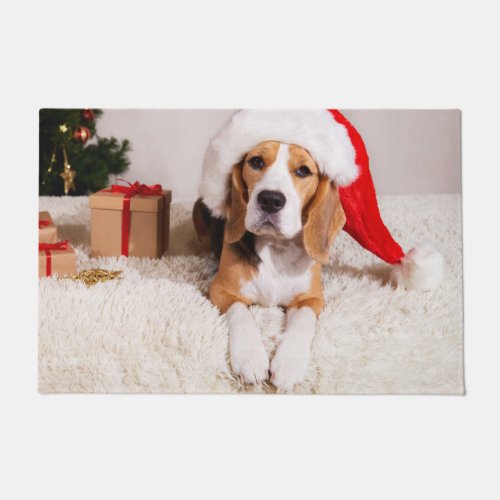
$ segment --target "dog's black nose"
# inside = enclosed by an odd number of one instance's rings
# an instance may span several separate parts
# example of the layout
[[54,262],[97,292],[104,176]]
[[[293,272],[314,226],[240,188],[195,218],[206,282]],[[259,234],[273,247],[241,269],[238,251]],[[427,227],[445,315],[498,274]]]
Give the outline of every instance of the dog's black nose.
[[274,213],[279,211],[285,206],[286,200],[285,196],[279,191],[275,191],[263,190],[258,194],[257,201],[259,205],[262,210],[268,213]]

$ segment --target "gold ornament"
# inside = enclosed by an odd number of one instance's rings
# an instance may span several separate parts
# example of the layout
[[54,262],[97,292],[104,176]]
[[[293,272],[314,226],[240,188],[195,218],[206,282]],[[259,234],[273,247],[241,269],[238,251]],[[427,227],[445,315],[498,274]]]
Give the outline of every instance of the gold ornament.
[[49,174],[51,171],[52,173],[53,167],[56,163],[56,148],[54,147],[51,157],[48,169]]
[[64,192],[66,196],[70,190],[74,190],[75,188],[74,180],[76,173],[75,171],[71,170],[71,167],[68,161],[66,149],[63,145],[64,168],[63,172],[60,175],[64,182]]
[[[56,157],[56,147],[54,147],[53,150],[47,171],[47,173],[51,173],[53,169],[54,165],[56,165],[57,160]],[[46,180],[47,174],[45,174],[42,183],[44,185],[46,184]]]
[[59,126],[59,130],[63,133],[65,133],[69,130],[67,125],[65,124],[63,124]]
[[78,280],[83,282],[88,287],[92,286],[100,282],[105,282],[113,280],[119,278],[123,271],[112,271],[101,269],[92,269],[90,270],[83,271],[75,275],[70,276],[69,279],[76,281]]
[[70,190],[74,190],[75,188],[74,179],[76,174],[74,170],[69,169],[65,169],[60,175],[62,178],[64,182],[64,192],[66,196],[68,194]]

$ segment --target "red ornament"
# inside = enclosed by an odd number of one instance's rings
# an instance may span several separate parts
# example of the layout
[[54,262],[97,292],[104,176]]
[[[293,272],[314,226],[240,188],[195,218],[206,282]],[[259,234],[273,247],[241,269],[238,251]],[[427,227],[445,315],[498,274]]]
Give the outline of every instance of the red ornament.
[[91,122],[94,120],[95,116],[94,111],[91,109],[83,109],[81,113],[82,119],[87,122]]
[[90,130],[86,127],[77,127],[73,132],[73,136],[74,140],[83,144],[86,143],[91,136],[91,134]]

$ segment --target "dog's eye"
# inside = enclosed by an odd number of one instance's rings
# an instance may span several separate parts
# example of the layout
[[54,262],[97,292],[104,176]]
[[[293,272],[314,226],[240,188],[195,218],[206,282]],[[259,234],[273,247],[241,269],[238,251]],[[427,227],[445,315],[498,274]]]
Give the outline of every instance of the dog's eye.
[[254,156],[249,159],[249,163],[252,167],[252,168],[260,170],[261,169],[264,167],[264,161],[262,157],[258,156]]
[[306,177],[310,175],[311,175],[311,173],[310,169],[306,166],[300,166],[295,172],[295,174],[299,177]]

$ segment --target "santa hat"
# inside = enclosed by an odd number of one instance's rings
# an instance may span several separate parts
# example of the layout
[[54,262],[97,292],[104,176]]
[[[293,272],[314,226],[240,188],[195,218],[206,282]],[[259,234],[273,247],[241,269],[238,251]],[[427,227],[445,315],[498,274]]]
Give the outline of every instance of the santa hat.
[[227,198],[229,185],[227,178],[233,166],[240,161],[247,152],[261,142],[270,140],[299,145],[307,150],[315,160],[320,171],[334,181],[339,188],[339,195],[346,218],[344,230],[362,246],[393,266],[393,278],[396,282],[409,288],[424,290],[438,287],[444,273],[444,258],[432,243],[427,242],[416,246],[405,254],[399,245],[393,238],[381,219],[372,178],[369,168],[369,160],[363,140],[351,123],[337,110],[243,110],[235,113],[210,142],[204,160],[200,196],[215,216],[224,217],[224,203]]

